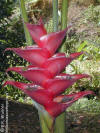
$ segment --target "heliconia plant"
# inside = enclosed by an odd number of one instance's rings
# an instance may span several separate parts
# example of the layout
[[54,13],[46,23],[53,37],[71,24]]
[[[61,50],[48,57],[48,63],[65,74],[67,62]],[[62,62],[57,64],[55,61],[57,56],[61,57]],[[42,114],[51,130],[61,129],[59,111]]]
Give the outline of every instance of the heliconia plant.
[[[64,95],[65,90],[75,83],[78,80],[83,78],[87,78],[90,76],[86,74],[75,74],[71,75],[69,74],[63,73],[63,71],[68,64],[82,54],[84,54],[81,52],[69,54],[71,55],[67,58],[65,53],[56,53],[57,49],[61,45],[62,41],[64,38],[69,27],[61,31],[51,33],[47,34],[46,30],[44,27],[42,20],[40,19],[39,23],[36,25],[31,24],[27,23],[26,24],[27,27],[33,40],[34,40],[37,45],[23,47],[17,48],[8,48],[4,51],[11,50],[23,58],[30,63],[30,65],[26,67],[14,67],[8,68],[6,72],[13,71],[18,73],[24,77],[28,80],[32,82],[28,83],[23,83],[15,81],[10,80],[5,82],[4,86],[7,85],[11,85],[21,90],[30,97],[31,97],[36,107],[41,115],[40,115],[44,120],[48,129],[42,130],[43,133],[56,133],[54,126],[56,118],[77,100],[82,97],[89,94],[93,94],[93,92],[91,91],[84,91],[72,94],[66,95]],[[41,123],[41,127],[44,128],[46,127],[42,127],[43,121]]]

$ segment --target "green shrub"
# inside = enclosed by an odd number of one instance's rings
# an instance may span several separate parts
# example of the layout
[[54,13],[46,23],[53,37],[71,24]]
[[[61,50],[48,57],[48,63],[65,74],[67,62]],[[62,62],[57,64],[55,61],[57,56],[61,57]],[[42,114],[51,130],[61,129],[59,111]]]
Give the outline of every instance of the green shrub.
[[[12,52],[11,51],[5,52],[4,51],[6,48],[11,47],[20,47],[25,45],[25,41],[23,27],[22,23],[20,19],[20,17],[15,17],[14,10],[14,3],[12,0],[1,0],[0,3],[0,90],[0,95],[5,95],[5,90],[3,88],[1,89],[3,82],[4,81],[8,79],[10,74],[10,77],[18,81],[23,80],[21,81],[25,80],[20,76],[17,74],[13,75],[13,73],[9,73],[7,76],[5,72],[8,67],[18,65],[16,66],[22,65],[22,66],[26,64],[26,63],[23,59],[16,55]],[[20,96],[23,94],[21,92],[17,90],[12,87],[7,87],[6,92],[12,97],[16,99]]]

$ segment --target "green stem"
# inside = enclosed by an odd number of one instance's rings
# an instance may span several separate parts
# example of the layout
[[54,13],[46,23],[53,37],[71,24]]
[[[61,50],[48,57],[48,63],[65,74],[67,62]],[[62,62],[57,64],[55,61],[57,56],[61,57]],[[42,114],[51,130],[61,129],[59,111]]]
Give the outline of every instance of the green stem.
[[55,33],[58,29],[58,0],[53,0],[53,27]]
[[64,113],[59,116],[54,120],[46,111],[43,112],[38,110],[39,118],[40,122],[41,130],[42,133],[65,133],[65,119],[66,121],[65,113]]
[[55,123],[55,132],[53,133],[65,133],[66,132],[66,128],[65,124],[66,120],[66,113],[65,112],[63,113],[59,116],[56,118]]
[[[62,3],[62,7],[61,20],[61,28],[62,30],[66,28],[67,27],[67,23],[68,9],[68,0],[63,0]],[[66,52],[66,44],[64,42],[60,49],[61,52]]]
[[55,133],[54,130],[54,119],[45,111],[43,112],[38,110],[39,117],[40,121],[41,131],[43,133]]
[[33,104],[36,108],[38,111],[39,118],[40,122],[41,129],[41,133],[54,133],[54,126],[53,128],[54,124],[54,120],[43,107],[44,106],[42,106],[33,100],[32,99]]
[[50,131],[49,131],[45,121],[44,122],[44,118],[42,112],[38,111],[40,123],[41,128],[41,132],[44,133],[50,133]]
[[22,17],[24,28],[25,36],[27,45],[32,45],[33,44],[32,39],[27,28],[25,24],[25,22],[28,22],[28,18],[27,13],[25,8],[25,4],[24,0],[19,0],[20,4],[21,15]]
[[61,28],[62,30],[66,28],[67,27],[67,23],[68,9],[68,0],[63,0],[62,3],[62,7],[61,20]]

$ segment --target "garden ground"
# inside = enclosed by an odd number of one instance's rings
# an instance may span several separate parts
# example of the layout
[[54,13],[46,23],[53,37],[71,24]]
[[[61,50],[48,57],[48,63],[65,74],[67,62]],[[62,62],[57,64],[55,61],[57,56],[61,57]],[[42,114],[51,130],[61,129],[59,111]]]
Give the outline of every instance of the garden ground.
[[[8,133],[40,133],[40,128],[38,116],[37,111],[32,105],[26,104],[21,103],[9,100],[8,101]],[[85,113],[81,112],[79,113],[70,111],[66,113],[66,124],[67,132],[65,133],[77,133],[75,132],[82,133],[100,133],[100,114]],[[1,98],[0,99],[1,103],[5,103],[5,99]]]

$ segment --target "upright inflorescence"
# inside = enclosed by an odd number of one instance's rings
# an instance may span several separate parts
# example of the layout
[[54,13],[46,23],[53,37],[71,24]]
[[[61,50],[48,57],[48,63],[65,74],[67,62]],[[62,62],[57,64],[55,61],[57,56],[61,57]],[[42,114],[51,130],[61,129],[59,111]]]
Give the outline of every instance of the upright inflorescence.
[[40,105],[54,118],[55,118],[63,112],[65,111],[67,107],[71,106],[73,102],[86,95],[94,93],[91,91],[84,91],[73,94],[65,95],[63,95],[63,93],[66,89],[72,85],[79,79],[83,78],[87,78],[90,77],[86,74],[76,74],[72,75],[68,74],[62,72],[68,64],[82,54],[82,52],[77,53],[73,53],[68,57],[66,57],[65,53],[59,53],[53,54],[56,52],[58,48],[61,44],[66,34],[67,28],[64,30],[47,34],[46,30],[44,27],[42,20],[40,20],[38,25],[35,25],[26,23],[26,25],[29,31],[32,38],[35,42],[38,45],[28,46],[24,47],[26,48],[7,48],[6,51],[11,50],[26,60],[30,63],[30,65],[26,67],[16,67],[8,68],[7,71],[13,71],[18,73],[24,77],[28,80],[32,82],[27,84],[15,81],[6,81],[4,85],[12,85],[20,89],[26,94],[32,98],[37,104],[38,102],[38,106]]

